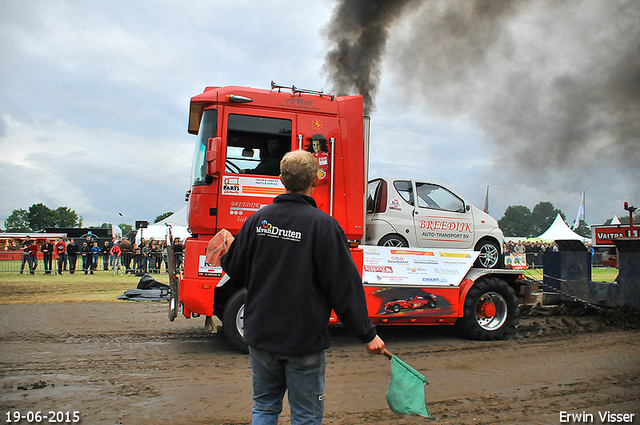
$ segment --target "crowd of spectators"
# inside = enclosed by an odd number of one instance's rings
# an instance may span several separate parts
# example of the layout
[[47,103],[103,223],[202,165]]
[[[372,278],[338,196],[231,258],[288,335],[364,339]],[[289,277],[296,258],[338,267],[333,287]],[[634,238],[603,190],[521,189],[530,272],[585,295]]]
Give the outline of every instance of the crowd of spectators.
[[[132,243],[128,238],[114,237],[109,241],[104,241],[101,247],[98,241],[93,239],[91,235],[87,235],[83,240],[77,242],[73,239],[64,237],[56,239],[54,244],[51,238],[47,238],[39,248],[35,241],[28,236],[22,242],[20,247],[23,252],[19,274],[23,274],[27,265],[29,274],[34,274],[38,266],[38,252],[41,252],[44,265],[44,274],[54,274],[61,275],[68,271],[72,276],[76,273],[93,274],[98,268],[102,256],[102,271],[122,271],[127,274],[159,273],[168,269],[168,251],[167,244],[163,241],[157,241],[152,238],[148,241],[142,238],[140,243]],[[183,248],[180,239],[175,237],[173,247],[176,260],[178,264],[182,263]],[[57,270],[53,268],[55,259]]]
[[516,242],[512,241],[504,242],[504,251],[505,255],[510,254],[542,253],[548,251],[557,251],[557,246],[554,241],[551,245],[542,241],[524,241],[520,240]]

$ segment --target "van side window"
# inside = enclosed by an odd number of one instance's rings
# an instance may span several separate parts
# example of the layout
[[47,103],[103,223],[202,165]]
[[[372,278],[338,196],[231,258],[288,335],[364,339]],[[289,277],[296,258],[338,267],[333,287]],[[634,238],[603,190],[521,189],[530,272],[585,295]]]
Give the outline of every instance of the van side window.
[[292,124],[290,120],[266,117],[253,116],[233,114],[229,114],[227,130],[227,143],[226,172],[237,173],[276,176],[280,175],[279,164],[285,153],[291,151]]
[[406,181],[398,180],[394,182],[394,186],[396,190],[403,199],[411,205],[413,206],[414,204],[413,188],[412,187],[411,181]]
[[429,208],[443,210],[453,212],[464,212],[465,210],[464,202],[459,198],[444,188],[436,185],[424,183],[416,183],[416,187],[418,199],[418,206],[424,208]]
[[367,214],[374,213],[385,213],[387,206],[387,185],[386,181],[382,180],[374,180],[368,183],[367,192]]

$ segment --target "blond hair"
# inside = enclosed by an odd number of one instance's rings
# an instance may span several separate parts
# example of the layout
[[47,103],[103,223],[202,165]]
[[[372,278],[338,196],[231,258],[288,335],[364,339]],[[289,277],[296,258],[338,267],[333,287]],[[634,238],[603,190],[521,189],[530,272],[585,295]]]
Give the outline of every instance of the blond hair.
[[285,154],[280,163],[280,178],[288,192],[303,192],[310,187],[318,173],[318,163],[315,157],[309,152],[302,150],[294,150]]

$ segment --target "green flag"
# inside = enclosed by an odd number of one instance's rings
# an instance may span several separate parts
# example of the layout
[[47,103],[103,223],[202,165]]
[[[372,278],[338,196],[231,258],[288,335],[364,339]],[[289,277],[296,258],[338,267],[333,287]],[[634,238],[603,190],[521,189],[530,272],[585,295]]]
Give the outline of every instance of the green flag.
[[428,383],[423,375],[418,372],[394,355],[391,359],[391,379],[387,395],[387,401],[390,408],[394,413],[409,415],[420,415],[426,418],[435,419],[428,412],[426,405],[424,388]]

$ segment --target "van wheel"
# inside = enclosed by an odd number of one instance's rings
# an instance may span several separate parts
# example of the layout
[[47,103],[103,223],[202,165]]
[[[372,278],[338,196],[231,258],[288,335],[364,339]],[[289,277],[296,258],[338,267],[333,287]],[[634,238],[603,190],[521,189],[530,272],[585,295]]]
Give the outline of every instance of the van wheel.
[[384,236],[378,243],[378,246],[401,247],[408,247],[409,245],[407,241],[401,235],[394,234]]
[[223,313],[223,327],[225,335],[231,344],[241,352],[248,353],[248,347],[244,340],[244,312],[247,290],[243,288],[237,292],[228,300]]
[[495,242],[489,240],[485,240],[480,242],[474,251],[480,251],[479,257],[476,261],[475,266],[477,267],[491,269],[499,267],[500,254],[500,250],[498,246]]
[[518,300],[514,290],[503,280],[496,278],[485,278],[474,283],[467,294],[464,304],[464,316],[458,319],[456,325],[460,333],[469,339],[487,341],[504,339],[515,333],[519,308]]

